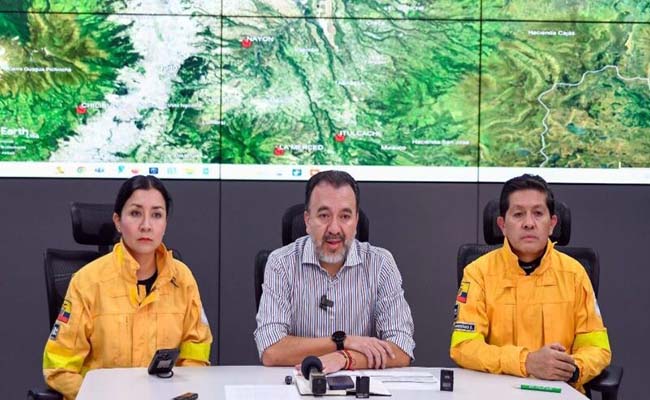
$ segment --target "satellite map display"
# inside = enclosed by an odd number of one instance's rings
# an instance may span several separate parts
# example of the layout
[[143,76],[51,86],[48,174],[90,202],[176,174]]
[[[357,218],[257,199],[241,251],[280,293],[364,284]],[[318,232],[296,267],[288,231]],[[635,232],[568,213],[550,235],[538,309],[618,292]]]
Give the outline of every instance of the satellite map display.
[[314,171],[334,166],[358,172],[362,180],[499,181],[527,169],[555,181],[587,182],[608,180],[650,184],[650,2],[565,0],[534,2],[519,0],[346,0],[85,0],[70,2],[0,0],[0,176],[118,177],[148,172],[165,177],[200,179],[306,179]]
[[650,26],[641,24],[596,23],[522,23],[485,23],[483,27],[482,93],[481,108],[481,166],[599,168],[650,167]]

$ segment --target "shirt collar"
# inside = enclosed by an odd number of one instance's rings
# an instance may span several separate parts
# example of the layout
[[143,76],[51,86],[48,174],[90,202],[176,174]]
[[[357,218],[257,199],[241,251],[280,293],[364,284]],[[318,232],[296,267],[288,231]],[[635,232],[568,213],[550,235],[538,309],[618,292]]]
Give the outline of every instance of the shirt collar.
[[[321,266],[316,251],[316,247],[310,235],[305,238],[305,243],[302,254],[302,264],[305,265],[307,264]],[[342,268],[347,266],[351,267],[361,264],[361,258],[359,244],[355,237],[351,245]]]

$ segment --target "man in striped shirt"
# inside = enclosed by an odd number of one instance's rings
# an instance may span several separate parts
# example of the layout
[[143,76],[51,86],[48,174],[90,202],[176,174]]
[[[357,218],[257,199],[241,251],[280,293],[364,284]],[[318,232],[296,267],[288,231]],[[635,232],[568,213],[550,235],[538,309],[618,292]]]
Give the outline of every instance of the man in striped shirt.
[[386,250],[355,239],[359,207],[359,189],[355,180],[347,173],[340,171],[324,171],[313,176],[307,184],[304,218],[309,235],[271,253],[266,266],[262,296],[254,336],[262,363],[267,366],[297,366],[307,355],[316,355],[322,360],[325,374],[344,369],[380,368],[406,366],[412,361],[415,344],[413,338],[414,327],[410,309],[405,299],[401,285],[402,279],[392,255]]

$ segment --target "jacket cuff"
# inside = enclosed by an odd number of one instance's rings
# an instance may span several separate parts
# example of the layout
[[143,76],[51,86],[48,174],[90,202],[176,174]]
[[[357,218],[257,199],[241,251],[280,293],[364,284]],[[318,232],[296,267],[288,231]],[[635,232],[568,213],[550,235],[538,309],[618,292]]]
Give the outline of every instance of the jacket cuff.
[[512,375],[526,377],[527,373],[525,366],[526,359],[528,355],[528,350],[522,347],[512,346],[505,346],[502,356],[502,371],[507,374]]
[[527,348],[523,348],[520,353],[520,370],[523,377],[528,377],[529,375],[527,371],[526,364],[527,359],[530,352]]

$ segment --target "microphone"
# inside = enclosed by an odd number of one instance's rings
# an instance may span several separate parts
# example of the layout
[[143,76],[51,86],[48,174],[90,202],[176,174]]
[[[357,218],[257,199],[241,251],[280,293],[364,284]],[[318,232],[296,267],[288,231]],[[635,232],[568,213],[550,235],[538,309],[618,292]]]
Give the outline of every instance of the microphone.
[[321,360],[315,356],[308,356],[302,361],[301,368],[302,375],[311,382],[310,383],[312,394],[315,396],[323,396],[326,392],[327,383],[325,375],[322,371],[323,368]]
[[328,295],[322,295],[320,301],[319,307],[324,310],[327,310],[328,307],[333,307],[334,303],[333,301],[328,299],[327,296]]

